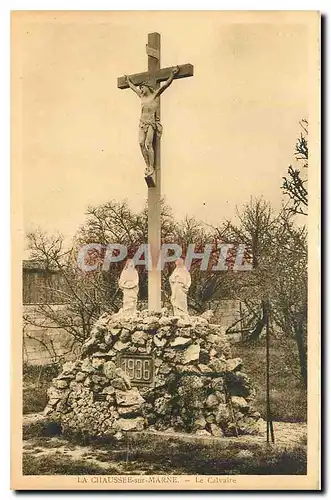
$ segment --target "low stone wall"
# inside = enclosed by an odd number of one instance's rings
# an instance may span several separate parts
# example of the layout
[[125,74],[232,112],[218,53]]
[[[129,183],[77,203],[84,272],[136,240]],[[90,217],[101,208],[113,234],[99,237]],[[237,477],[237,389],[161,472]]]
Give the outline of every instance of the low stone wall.
[[147,427],[159,430],[173,430],[220,437],[260,433],[263,421],[252,407],[255,392],[249,379],[241,370],[243,360],[231,357],[231,349],[220,326],[211,324],[204,317],[190,317],[187,321],[171,316],[166,312],[150,315],[147,311],[143,311],[134,318],[126,319],[117,315],[103,314],[93,327],[90,338],[84,343],[82,359],[64,364],[62,373],[56,378],[48,392],[49,400],[45,413],[62,424],[63,430],[86,433],[94,436],[113,435],[120,439],[124,432],[141,430]]
[[[214,320],[220,324],[226,329],[232,326],[236,322],[240,320],[240,301],[235,299],[221,299],[214,302],[212,308],[214,312]],[[241,327],[238,323],[238,329]]]

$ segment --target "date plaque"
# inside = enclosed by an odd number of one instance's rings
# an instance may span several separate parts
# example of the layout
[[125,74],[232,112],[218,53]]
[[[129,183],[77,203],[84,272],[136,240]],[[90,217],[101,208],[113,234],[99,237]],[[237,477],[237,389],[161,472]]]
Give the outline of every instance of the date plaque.
[[139,355],[131,354],[124,354],[119,356],[118,361],[118,366],[128,375],[131,380],[132,385],[144,385],[149,386],[153,383],[154,377],[154,367],[153,356],[143,354]]

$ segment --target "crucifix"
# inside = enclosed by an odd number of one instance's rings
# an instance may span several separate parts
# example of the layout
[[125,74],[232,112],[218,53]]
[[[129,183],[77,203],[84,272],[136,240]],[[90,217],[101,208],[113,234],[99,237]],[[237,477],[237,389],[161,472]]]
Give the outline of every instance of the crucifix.
[[[190,63],[174,67],[160,68],[160,52],[161,46],[159,33],[149,33],[146,48],[148,59],[148,71],[118,78],[117,85],[120,90],[130,88],[141,98],[141,116],[139,126],[139,141],[142,154],[146,165],[145,178],[148,188],[148,241],[150,250],[151,264],[148,273],[148,311],[161,311],[161,270],[156,268],[161,247],[161,221],[160,217],[161,205],[161,160],[160,141],[162,130],[160,122],[160,95],[169,87],[173,80],[193,76],[193,67]],[[165,82],[161,87],[160,82]]]

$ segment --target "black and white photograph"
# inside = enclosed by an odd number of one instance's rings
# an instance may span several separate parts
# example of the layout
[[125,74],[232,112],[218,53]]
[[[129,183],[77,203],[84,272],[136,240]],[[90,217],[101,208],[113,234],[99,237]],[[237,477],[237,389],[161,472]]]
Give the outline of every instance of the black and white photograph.
[[320,414],[319,240],[320,156],[319,150],[320,14],[316,11],[199,11],[17,11],[11,13],[13,300],[12,381],[12,488],[19,490],[241,490],[320,490]]

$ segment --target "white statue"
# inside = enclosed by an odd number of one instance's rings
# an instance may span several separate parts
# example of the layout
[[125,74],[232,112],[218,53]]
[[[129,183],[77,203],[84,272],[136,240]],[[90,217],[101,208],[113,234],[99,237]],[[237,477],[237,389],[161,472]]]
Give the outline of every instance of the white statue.
[[120,311],[121,314],[130,315],[135,315],[137,311],[137,299],[139,287],[139,278],[138,273],[135,267],[134,261],[132,259],[128,259],[120,276],[119,282],[119,286],[123,293],[123,305]]
[[161,136],[162,132],[162,128],[157,115],[157,111],[159,104],[158,99],[161,94],[169,87],[180,70],[178,66],[173,68],[167,81],[156,90],[148,82],[144,82],[139,86],[134,85],[130,79],[126,74],[125,77],[126,81],[129,86],[141,99],[141,116],[139,124],[139,142],[142,154],[146,164],[145,176],[151,176],[154,172],[154,165],[155,155],[153,143],[155,133]]
[[191,284],[191,277],[189,272],[186,268],[183,259],[176,259],[176,267],[169,279],[172,294],[171,297],[171,301],[173,308],[174,316],[178,316],[184,318],[188,316],[187,295],[189,289]]

